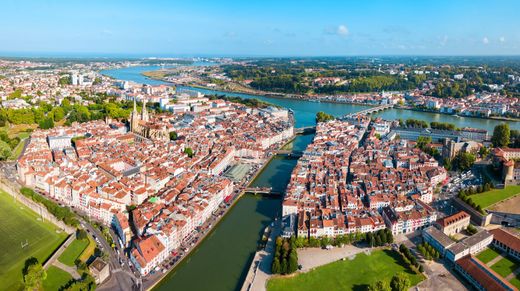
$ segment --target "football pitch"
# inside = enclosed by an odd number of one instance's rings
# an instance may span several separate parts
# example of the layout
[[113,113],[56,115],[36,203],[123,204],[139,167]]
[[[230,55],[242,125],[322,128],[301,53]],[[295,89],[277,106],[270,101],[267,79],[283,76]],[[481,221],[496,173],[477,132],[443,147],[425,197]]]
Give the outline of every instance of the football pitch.
[[67,237],[67,234],[58,230],[54,225],[49,222],[42,222],[37,214],[22,204],[14,200],[11,196],[0,189],[0,278],[0,289],[9,290],[18,290],[22,288],[22,270],[25,260],[30,257],[36,257],[42,264]]

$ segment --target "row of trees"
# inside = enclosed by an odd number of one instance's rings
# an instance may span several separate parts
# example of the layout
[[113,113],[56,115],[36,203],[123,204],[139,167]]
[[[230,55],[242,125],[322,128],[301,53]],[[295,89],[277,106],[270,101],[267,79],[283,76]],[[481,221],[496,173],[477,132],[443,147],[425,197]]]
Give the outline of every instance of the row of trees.
[[392,232],[387,228],[379,230],[376,232],[368,232],[366,235],[366,241],[371,247],[380,246],[384,246],[384,245],[393,243],[394,240]]
[[403,257],[403,260],[409,265],[411,269],[421,273],[424,271],[423,266],[419,264],[419,263],[416,258],[411,252],[406,245],[402,244],[399,247],[399,251]]
[[339,235],[332,238],[326,237],[322,237],[318,238],[312,237],[308,238],[300,236],[296,239],[296,248],[315,247],[320,247],[324,248],[329,245],[340,246],[350,244],[357,242],[366,240],[366,235],[362,233],[349,233],[351,234]]
[[426,242],[423,243],[418,245],[418,249],[425,258],[426,260],[437,259],[440,257],[440,254],[433,246]]
[[67,207],[60,206],[54,202],[45,198],[42,196],[36,193],[31,189],[26,187],[22,187],[20,191],[23,195],[29,198],[38,203],[40,203],[45,206],[47,210],[59,220],[70,226],[77,227],[79,223],[73,212]]
[[432,129],[449,130],[455,130],[456,128],[454,124],[441,122],[430,122],[430,126]]
[[404,124],[402,124],[402,122],[400,119],[400,125],[403,125],[405,124],[407,127],[418,128],[428,128],[428,123],[422,120],[412,119],[407,119]]
[[460,199],[482,214],[483,215],[487,214],[486,213],[482,208],[481,205],[476,204],[469,195],[467,195],[464,193],[459,193],[458,198]]
[[287,239],[288,238],[277,237],[276,242],[276,247],[272,265],[271,270],[273,274],[289,274],[293,273],[298,270],[298,259],[296,243],[296,239],[293,235],[291,238]]

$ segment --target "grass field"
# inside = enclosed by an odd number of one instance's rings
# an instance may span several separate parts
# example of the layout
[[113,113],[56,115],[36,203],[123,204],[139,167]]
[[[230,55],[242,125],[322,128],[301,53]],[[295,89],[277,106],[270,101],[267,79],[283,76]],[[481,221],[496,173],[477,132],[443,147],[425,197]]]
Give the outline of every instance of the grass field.
[[59,290],[62,286],[66,285],[69,281],[73,279],[71,275],[68,273],[54,266],[50,266],[47,271],[47,277],[45,281],[44,279],[43,286],[45,291],[52,291]]
[[[22,288],[22,270],[25,260],[33,256],[43,263],[59,246],[67,237],[66,233],[56,233],[57,228],[50,223],[38,221],[38,215],[23,205],[14,201],[12,197],[0,189],[0,250],[0,285],[2,290],[17,290]],[[22,249],[21,243],[28,241],[28,246]]]
[[58,259],[61,262],[69,266],[75,266],[75,260],[78,259],[83,252],[89,244],[89,240],[87,239],[81,240],[75,239],[65,250],[60,256]]
[[399,253],[389,250],[383,250],[381,251],[374,251],[371,255],[359,254],[352,260],[338,261],[316,268],[315,270],[289,277],[274,278],[268,281],[267,288],[268,291],[309,290],[309,291],[322,290],[366,290],[366,286],[374,283],[379,280],[386,280],[390,282],[392,276],[399,272],[403,272],[409,276],[412,285],[416,285],[424,279],[423,275],[417,274],[409,269],[403,261]]
[[486,264],[491,261],[495,258],[499,256],[501,254],[496,251],[490,248],[487,248],[487,249],[483,251],[479,254],[478,253],[477,258],[481,261]]
[[478,205],[479,205],[484,209],[500,201],[514,196],[520,193],[520,186],[516,185],[506,186],[504,189],[496,189],[478,194],[472,195],[470,196],[472,200]]
[[490,268],[496,272],[501,276],[505,278],[510,274],[520,267],[520,263],[516,262],[513,260],[507,257],[506,257],[493,264]]
[[93,238],[89,235],[88,237],[89,243],[88,245],[82,253],[79,258],[81,261],[86,262],[87,262],[90,257],[94,254],[96,246],[97,246],[96,243]]

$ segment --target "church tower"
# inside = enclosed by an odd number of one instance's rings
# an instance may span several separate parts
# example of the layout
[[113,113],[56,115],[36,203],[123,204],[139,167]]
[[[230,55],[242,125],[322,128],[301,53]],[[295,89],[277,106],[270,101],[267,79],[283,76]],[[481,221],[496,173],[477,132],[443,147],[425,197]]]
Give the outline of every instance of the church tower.
[[134,133],[137,128],[137,127],[139,120],[139,115],[137,111],[136,104],[136,99],[134,96],[133,102],[133,106],[134,106],[133,110],[131,114],[130,127],[130,131]]
[[141,116],[141,120],[145,121],[149,121],[149,118],[146,105],[147,101],[147,99],[145,98],[143,98],[143,106]]

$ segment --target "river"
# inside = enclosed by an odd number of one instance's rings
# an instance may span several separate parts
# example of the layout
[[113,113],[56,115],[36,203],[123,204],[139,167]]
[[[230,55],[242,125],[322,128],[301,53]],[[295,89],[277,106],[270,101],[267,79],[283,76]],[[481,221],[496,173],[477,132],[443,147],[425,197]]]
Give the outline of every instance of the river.
[[[281,199],[250,195],[246,195],[241,198],[204,241],[159,284],[155,289],[160,290],[188,290],[201,291],[210,290],[221,291],[239,290],[244,280],[260,239],[263,229],[281,212]],[[368,106],[334,103],[314,102],[259,96],[237,93],[233,93],[179,86],[178,89],[189,89],[198,90],[206,94],[223,94],[245,98],[256,98],[273,104],[292,109],[295,117],[296,127],[311,126],[315,124],[315,116],[317,112],[322,111],[338,116],[362,110]],[[454,123],[458,128],[467,126],[486,129],[491,132],[494,126],[501,122],[494,120],[457,117],[432,113],[395,109],[391,109],[377,114],[386,119],[403,119],[412,118],[424,120],[428,122],[437,121]],[[285,189],[297,160],[279,157],[275,157],[252,183],[253,186],[268,186],[281,191]],[[147,78],[141,75],[142,72],[161,68],[157,66],[133,67],[103,71],[102,73],[117,79],[155,85],[168,83]],[[303,151],[312,140],[312,134],[298,137],[288,146],[295,151]],[[520,124],[516,122],[509,122],[512,128],[520,129]]]
[[[301,100],[260,96],[240,93],[233,93],[214,90],[195,88],[183,86],[178,86],[178,90],[187,89],[196,90],[206,94],[223,94],[229,96],[236,96],[244,98],[254,98],[293,110],[297,127],[302,127],[315,125],[315,117],[317,112],[322,111],[336,116],[340,116],[359,111],[369,107],[370,106],[337,103],[321,102],[313,102]],[[498,120],[464,117],[427,112],[423,112],[400,109],[390,109],[374,114],[388,120],[401,119],[405,120],[411,118],[432,122],[432,121],[453,123],[457,127],[469,127],[486,129],[490,134],[495,126],[503,122]],[[154,85],[165,84],[171,84],[166,82],[145,77],[141,73],[146,71],[159,70],[161,66],[137,66],[118,69],[101,71],[104,74],[110,76],[116,79],[134,81],[134,82]],[[520,130],[520,122],[516,122],[508,121],[511,128]],[[208,63],[193,63],[197,66],[208,65]]]

